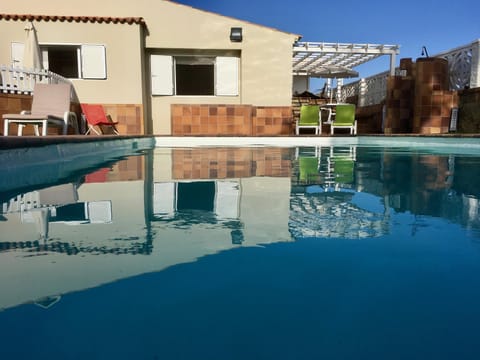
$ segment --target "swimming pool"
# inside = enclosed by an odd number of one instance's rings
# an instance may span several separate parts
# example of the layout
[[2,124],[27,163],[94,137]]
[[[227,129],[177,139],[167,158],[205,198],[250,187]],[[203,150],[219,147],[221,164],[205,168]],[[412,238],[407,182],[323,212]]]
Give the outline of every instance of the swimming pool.
[[457,145],[449,141],[428,145],[428,140],[374,139],[334,139],[332,143],[274,146],[186,146],[165,142],[161,147],[137,146],[106,150],[100,161],[66,169],[57,163],[45,171],[34,170],[42,176],[33,182],[29,166],[0,183],[0,322],[0,359],[397,359],[476,359],[480,357],[477,335],[480,319],[480,218],[477,207],[480,196],[480,150],[474,141]]

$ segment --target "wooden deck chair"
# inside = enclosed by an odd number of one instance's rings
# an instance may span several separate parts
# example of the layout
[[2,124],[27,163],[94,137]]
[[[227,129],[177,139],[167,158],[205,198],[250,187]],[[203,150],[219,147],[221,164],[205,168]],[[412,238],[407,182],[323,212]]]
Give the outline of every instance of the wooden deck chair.
[[18,124],[17,136],[23,135],[23,128],[28,125],[34,125],[35,135],[39,136],[39,126],[42,126],[42,136],[48,135],[48,126],[53,126],[62,128],[63,135],[67,134],[69,124],[74,128],[75,133],[78,133],[78,126],[76,114],[70,111],[71,97],[71,84],[45,84],[37,83],[34,87],[33,97],[31,111],[24,111],[19,114],[6,114],[2,115],[4,122],[4,136],[9,135],[9,126],[12,122]]
[[113,134],[120,135],[116,127],[119,122],[113,122],[110,116],[105,114],[103,106],[99,104],[87,104],[83,103],[81,106],[83,116],[88,126],[88,129],[85,135],[88,135],[91,131],[98,135]]
[[321,131],[320,124],[319,105],[302,105],[300,109],[300,116],[298,121],[296,125],[296,134],[299,135],[300,129],[305,128],[314,129],[317,136]]
[[331,125],[331,135],[335,134],[334,133],[334,129],[349,129],[351,135],[356,135],[357,131],[357,122],[355,118],[355,104],[338,104],[336,107],[336,113],[333,121]]

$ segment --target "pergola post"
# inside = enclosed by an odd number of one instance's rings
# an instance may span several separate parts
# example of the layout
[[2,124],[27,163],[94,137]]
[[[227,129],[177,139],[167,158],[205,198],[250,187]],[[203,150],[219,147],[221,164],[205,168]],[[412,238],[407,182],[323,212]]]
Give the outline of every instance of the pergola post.
[[480,87],[480,40],[478,40],[472,44],[471,74],[470,77],[470,88]]
[[393,51],[390,55],[390,76],[394,76],[395,75],[396,59],[396,55]]
[[365,78],[361,78],[359,82],[358,104],[359,107],[361,107],[365,106],[366,102],[366,98],[367,86]]

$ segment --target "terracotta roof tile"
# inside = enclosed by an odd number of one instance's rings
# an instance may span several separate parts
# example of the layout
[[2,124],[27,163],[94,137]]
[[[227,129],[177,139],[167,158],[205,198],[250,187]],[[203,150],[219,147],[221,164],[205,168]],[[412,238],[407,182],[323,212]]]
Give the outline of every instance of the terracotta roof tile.
[[113,17],[91,16],[68,16],[46,15],[22,14],[0,14],[0,20],[27,21],[54,21],[65,22],[102,23],[125,24],[134,24],[145,25],[145,20],[141,17]]

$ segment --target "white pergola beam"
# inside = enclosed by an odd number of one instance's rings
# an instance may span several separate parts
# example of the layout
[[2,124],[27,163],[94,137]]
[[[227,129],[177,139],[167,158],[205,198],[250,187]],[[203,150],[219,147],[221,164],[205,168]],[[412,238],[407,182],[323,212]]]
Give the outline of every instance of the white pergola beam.
[[362,64],[384,55],[390,56],[390,73],[394,75],[395,67],[396,55],[399,54],[399,45],[365,44],[341,43],[307,42],[297,42],[293,47],[293,72],[295,75],[313,73],[320,67],[342,67],[351,69],[354,67]]

